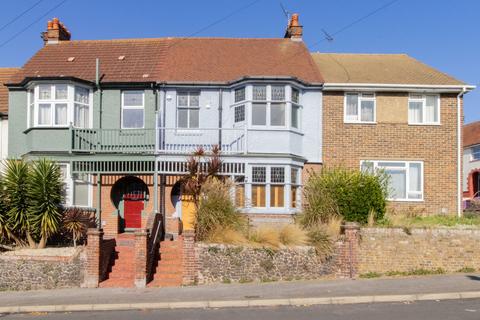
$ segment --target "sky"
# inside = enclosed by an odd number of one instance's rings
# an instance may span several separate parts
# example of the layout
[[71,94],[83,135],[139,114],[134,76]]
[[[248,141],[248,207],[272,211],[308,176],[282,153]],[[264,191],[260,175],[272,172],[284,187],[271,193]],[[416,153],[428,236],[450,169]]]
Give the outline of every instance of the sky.
[[[287,21],[280,4],[290,13],[299,13],[301,23],[304,27],[304,41],[311,51],[361,53],[406,53],[468,84],[480,86],[480,41],[478,41],[480,0],[399,0],[373,0],[235,0],[177,0],[173,1],[159,0],[20,0],[14,1],[0,0],[0,67],[22,66],[43,44],[39,33],[45,30],[47,19],[58,17],[72,33],[72,39],[100,39],[179,36],[214,37],[283,37]],[[480,120],[480,87],[465,96],[465,123]],[[333,36],[333,41],[326,41],[323,30]],[[384,8],[369,16],[373,12],[380,7]]]

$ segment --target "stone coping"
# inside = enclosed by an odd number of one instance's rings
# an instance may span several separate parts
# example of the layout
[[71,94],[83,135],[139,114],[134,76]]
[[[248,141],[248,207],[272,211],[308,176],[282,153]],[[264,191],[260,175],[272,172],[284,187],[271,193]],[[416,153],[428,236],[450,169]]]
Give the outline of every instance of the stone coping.
[[0,254],[0,260],[23,260],[46,261],[58,261],[69,262],[78,257],[80,253],[84,250],[84,246],[79,246],[75,248],[73,247],[53,247],[42,249],[32,249],[28,248],[5,252]]

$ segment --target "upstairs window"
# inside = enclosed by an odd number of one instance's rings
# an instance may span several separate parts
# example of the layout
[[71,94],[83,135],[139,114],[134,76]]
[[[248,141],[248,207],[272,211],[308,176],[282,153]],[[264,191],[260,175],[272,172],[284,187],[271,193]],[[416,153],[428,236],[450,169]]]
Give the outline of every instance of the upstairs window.
[[144,128],[144,91],[122,91],[122,129],[133,129]]
[[199,102],[200,92],[181,92],[177,94],[177,128],[199,128]]
[[285,127],[286,123],[285,115],[286,111],[285,94],[285,86],[272,86],[257,85],[253,86],[252,119],[252,125],[256,126],[260,126]]
[[299,90],[295,88],[292,88],[291,95],[291,127],[295,128],[296,129],[300,129],[300,114],[301,108],[299,99],[300,95]]
[[[66,84],[58,83],[60,84],[40,84],[28,90],[28,123],[29,127],[65,127],[72,123],[77,127],[90,127],[90,91],[88,88]],[[82,113],[81,121],[78,119]],[[80,113],[78,107],[82,109]]]
[[409,97],[409,103],[408,120],[409,124],[440,124],[440,99],[439,95],[433,95],[411,94]]
[[[245,104],[243,103],[244,104],[239,104],[234,106],[234,121],[235,123],[239,123],[245,121]],[[246,100],[246,96],[245,87],[235,89],[234,94],[234,100],[235,104],[244,102]]]
[[375,121],[375,93],[346,93],[345,97],[344,116],[344,122],[349,123],[374,123]]
[[235,103],[240,102],[245,100],[245,87],[240,88],[236,89],[235,90]]
[[471,147],[471,161],[475,161],[480,160],[480,145],[476,145],[476,146]]

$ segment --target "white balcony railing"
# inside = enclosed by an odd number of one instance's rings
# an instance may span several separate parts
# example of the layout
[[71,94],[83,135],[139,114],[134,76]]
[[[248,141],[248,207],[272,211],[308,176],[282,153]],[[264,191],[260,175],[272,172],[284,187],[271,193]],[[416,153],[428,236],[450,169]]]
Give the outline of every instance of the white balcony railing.
[[175,128],[164,128],[160,127],[158,129],[158,139],[157,144],[159,153],[170,154],[188,154],[193,152],[200,147],[209,152],[215,146],[219,146],[222,154],[237,154],[246,152],[247,139],[246,138],[246,131],[242,128],[201,128],[197,129]]

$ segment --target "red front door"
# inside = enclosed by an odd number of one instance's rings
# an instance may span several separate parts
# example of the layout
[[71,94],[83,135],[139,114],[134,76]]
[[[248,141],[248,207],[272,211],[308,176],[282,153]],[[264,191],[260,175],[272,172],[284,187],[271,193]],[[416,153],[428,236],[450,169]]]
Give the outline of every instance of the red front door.
[[141,228],[141,213],[144,208],[144,197],[143,193],[128,193],[123,195],[124,205],[124,214],[125,228]]

